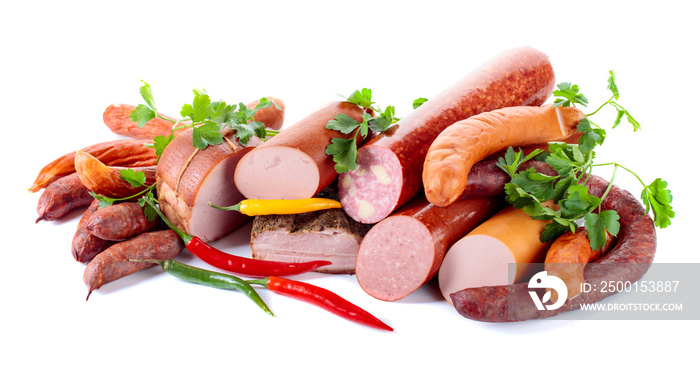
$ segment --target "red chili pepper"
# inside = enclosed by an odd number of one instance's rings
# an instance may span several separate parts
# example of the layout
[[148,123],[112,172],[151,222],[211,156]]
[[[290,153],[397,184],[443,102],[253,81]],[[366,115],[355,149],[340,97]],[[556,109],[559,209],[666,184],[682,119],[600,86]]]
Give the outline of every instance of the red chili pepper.
[[215,267],[231,272],[254,277],[279,276],[293,275],[311,271],[319,267],[331,264],[330,261],[319,260],[297,263],[292,263],[273,261],[258,260],[229,254],[219,250],[207,244],[197,237],[186,234],[183,239],[188,250],[203,261]]
[[239,274],[254,277],[281,276],[300,274],[311,271],[319,267],[331,264],[331,261],[319,260],[297,263],[258,260],[230,254],[217,249],[206,243],[196,236],[188,234],[174,226],[162,213],[151,199],[144,195],[144,201],[157,212],[166,224],[180,236],[188,250],[203,261],[217,268]]
[[326,289],[306,283],[278,277],[272,276],[263,279],[255,280],[248,280],[249,283],[261,285],[272,291],[316,305],[346,319],[365,325],[384,330],[393,331],[393,328],[389,326],[368,312],[359,307],[336,294]]

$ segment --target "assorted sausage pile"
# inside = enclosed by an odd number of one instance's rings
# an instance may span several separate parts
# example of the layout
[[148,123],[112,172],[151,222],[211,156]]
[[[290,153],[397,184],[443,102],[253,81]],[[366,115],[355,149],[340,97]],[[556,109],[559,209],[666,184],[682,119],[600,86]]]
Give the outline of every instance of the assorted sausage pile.
[[[90,292],[118,278],[175,258],[188,245],[182,234],[194,236],[204,243],[217,240],[254,218],[237,212],[218,209],[210,205],[232,206],[246,198],[291,200],[318,197],[338,199],[343,208],[293,214],[256,215],[251,236],[252,258],[293,264],[324,260],[331,263],[316,265],[317,273],[354,273],[361,288],[374,298],[390,302],[406,297],[436,276],[445,299],[467,318],[490,322],[515,321],[551,316],[603,298],[601,293],[579,293],[579,283],[612,280],[636,281],[646,272],[654,257],[656,240],[654,224],[637,198],[613,185],[600,206],[619,212],[620,232],[599,251],[589,249],[584,228],[564,235],[554,243],[540,241],[540,234],[548,221],[536,220],[504,201],[504,186],[511,178],[495,164],[507,147],[533,148],[557,141],[575,143],[580,134],[576,126],[586,116],[575,107],[555,107],[544,104],[554,89],[555,73],[545,53],[525,46],[501,53],[398,121],[388,131],[357,138],[357,168],[339,175],[326,149],[332,138],[348,137],[325,126],[340,113],[361,123],[365,109],[349,102],[330,102],[289,127],[282,128],[285,108],[280,99],[272,98],[280,106],[260,109],[254,119],[281,133],[267,140],[252,137],[244,147],[230,130],[224,132],[224,142],[201,149],[192,146],[193,129],[178,129],[159,159],[147,144],[157,136],[171,134],[173,123],[156,117],[141,128],[128,117],[134,106],[112,105],[104,112],[104,122],[116,133],[130,138],[95,144],[56,159],[41,171],[30,191],[44,190],[39,199],[37,222],[55,220],[75,208],[85,208],[71,247],[76,262],[87,263],[84,278]],[[556,311],[538,311],[530,298],[526,280],[535,272],[520,268],[540,264],[565,281],[570,290],[565,304]],[[146,217],[138,193],[154,184],[158,206],[168,222]],[[145,175],[143,187],[130,186],[119,174],[125,166]],[[585,181],[590,193],[602,197],[609,183],[592,174]],[[520,169],[534,168],[538,172],[550,175],[552,168],[540,161],[528,161]],[[102,207],[92,194],[128,200]],[[566,269],[557,269],[557,263],[571,263]],[[508,272],[514,262],[517,266],[515,274]],[[622,269],[619,262],[635,262]]]

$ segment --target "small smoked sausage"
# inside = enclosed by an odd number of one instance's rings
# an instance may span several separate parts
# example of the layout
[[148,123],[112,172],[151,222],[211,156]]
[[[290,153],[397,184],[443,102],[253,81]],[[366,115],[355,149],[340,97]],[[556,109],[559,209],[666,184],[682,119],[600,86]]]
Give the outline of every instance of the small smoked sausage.
[[555,76],[549,60],[545,54],[533,48],[522,47],[506,51],[481,66],[450,87],[416,109],[393,126],[393,132],[381,134],[357,150],[358,166],[355,170],[339,175],[339,193],[344,210],[354,219],[363,223],[376,223],[410,200],[421,191],[423,164],[430,145],[442,130],[456,122],[480,113],[510,106],[532,105],[541,106],[554,88]]
[[500,209],[504,202],[501,198],[487,197],[459,200],[446,207],[440,207],[430,204],[423,196],[419,196],[392,215],[373,226],[363,239],[357,254],[356,265],[356,277],[362,289],[375,298],[387,301],[393,301],[404,297],[415,291],[437,273],[447,250],[454,243]]
[[[131,120],[130,115],[136,108],[136,106],[123,104],[112,104],[107,107],[103,113],[103,120],[106,126],[114,133],[121,135],[139,139],[152,139],[158,136],[166,136],[170,134],[174,123],[161,118],[156,117],[147,122],[143,127],[138,127],[138,123]],[[174,130],[176,135],[184,129]]]
[[[588,231],[583,227],[578,227],[575,232],[567,232],[558,237],[552,244],[547,252],[544,264],[544,270],[547,271],[547,275],[555,276],[561,279],[567,287],[567,298],[570,299],[581,293],[581,286],[584,282],[584,270],[587,263],[594,261],[609,251],[613,247],[616,238],[606,231],[606,241],[603,246],[597,250],[593,250],[588,239]],[[556,302],[558,298],[558,292],[555,290],[551,290],[551,302]]]
[[137,203],[131,202],[125,202],[101,208],[95,211],[86,224],[86,230],[100,239],[114,241],[121,241],[142,233],[155,230],[160,225],[160,221],[157,217],[153,221],[149,221],[144,212],[143,207]]
[[426,197],[430,202],[439,206],[445,206],[457,199],[465,188],[471,167],[479,161],[509,146],[521,146],[565,140],[577,134],[577,125],[585,116],[581,110],[573,107],[554,107],[549,104],[541,107],[525,106],[514,106],[483,113],[455,123],[443,130],[432,143],[425,158],[423,173],[423,183]]
[[[644,206],[629,192],[613,185],[601,205],[603,210],[616,210],[619,216],[620,228],[615,247],[603,257],[587,265],[584,270],[585,281],[595,287],[602,287],[603,281],[612,281],[635,282],[645,274],[653,261],[656,250],[656,232],[653,221],[646,212]],[[597,290],[585,292],[565,302],[563,306],[555,310],[538,310],[529,294],[528,282],[510,285],[490,286],[462,290],[451,294],[454,306],[462,316],[475,320],[493,322],[508,322],[547,317],[580,308],[581,304],[590,304],[601,300],[614,293]],[[608,189],[609,182],[592,174],[586,184],[591,194],[600,197]],[[544,289],[538,289],[538,297],[544,296]]]
[[124,241],[115,244],[96,256],[87,266],[84,272],[84,281],[88,288],[88,298],[91,293],[105,284],[139,271],[154,266],[154,263],[140,262],[134,262],[129,260],[162,260],[173,259],[184,249],[184,245],[180,237],[173,230],[164,230],[145,233]]
[[72,241],[72,254],[76,261],[82,263],[88,262],[105,249],[111,244],[110,242],[99,238],[87,231],[86,226],[90,218],[99,207],[100,201],[95,199],[85,211],[82,216],[78,224],[76,232]]
[[35,222],[37,223],[42,220],[52,221],[66,215],[70,210],[81,207],[90,205],[94,199],[90,194],[88,190],[82,183],[76,172],[55,181],[48,186],[41,195],[38,202],[37,209],[38,217]]
[[357,121],[362,121],[363,109],[351,103],[335,101],[327,104],[298,122],[247,154],[240,160],[235,173],[235,183],[239,191],[247,198],[270,199],[294,199],[311,198],[330,184],[337,177],[332,156],[325,154],[326,147],[331,143],[332,138],[348,138],[339,131],[327,129],[325,125],[341,112]]

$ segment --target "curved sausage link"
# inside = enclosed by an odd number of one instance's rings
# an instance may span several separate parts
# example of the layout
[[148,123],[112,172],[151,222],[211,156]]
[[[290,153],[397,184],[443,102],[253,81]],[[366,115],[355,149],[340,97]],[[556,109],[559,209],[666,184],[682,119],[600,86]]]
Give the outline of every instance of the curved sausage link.
[[[604,210],[616,210],[620,217],[620,229],[616,246],[605,256],[593,263],[587,265],[584,271],[585,281],[594,286],[602,287],[602,281],[619,280],[634,282],[644,275],[652,263],[656,249],[656,231],[652,220],[647,214],[643,205],[629,192],[613,185],[601,205]],[[578,309],[581,305],[597,302],[612,294],[608,292],[589,291],[567,301],[563,306],[556,310],[541,311],[536,308],[528,292],[528,282],[516,284],[465,289],[451,294],[454,305],[460,314],[470,319],[489,322],[509,322],[548,317],[564,312]],[[600,177],[591,175],[587,183],[590,194],[601,197],[610,183]],[[537,294],[542,297],[544,289]]]

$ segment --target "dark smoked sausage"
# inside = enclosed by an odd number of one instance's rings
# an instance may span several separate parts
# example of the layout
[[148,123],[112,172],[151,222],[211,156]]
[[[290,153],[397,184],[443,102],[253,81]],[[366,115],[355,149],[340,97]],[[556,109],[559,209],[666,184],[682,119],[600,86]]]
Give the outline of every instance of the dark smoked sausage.
[[86,224],[87,231],[101,239],[113,241],[121,241],[144,232],[153,231],[159,226],[160,222],[158,218],[150,222],[144,213],[144,209],[138,203],[130,202],[125,202],[97,209]]
[[358,252],[355,266],[358,283],[367,293],[376,298],[387,301],[397,300],[410,294],[436,275],[447,251],[454,243],[502,208],[504,202],[502,198],[486,197],[458,200],[446,207],[439,207],[429,203],[424,196],[420,195],[404,206],[396,213],[376,224],[363,239]]
[[99,200],[95,199],[83,214],[78,224],[76,232],[72,241],[72,254],[76,261],[83,263],[91,261],[94,257],[108,247],[112,243],[110,242],[99,238],[86,230],[86,226],[91,216],[98,210],[100,202]]
[[[629,192],[614,185],[602,203],[603,210],[614,210],[618,212],[620,225],[616,246],[604,256],[595,262],[586,265],[584,272],[585,281],[595,287],[601,287],[604,281],[624,281],[635,282],[644,275],[652,263],[656,249],[656,231],[652,220],[646,212],[644,206]],[[454,306],[461,315],[470,319],[489,322],[509,322],[548,317],[564,312],[578,309],[583,304],[590,304],[601,300],[614,293],[591,290],[569,300],[561,307],[555,310],[538,310],[528,292],[528,282],[510,285],[492,286],[465,289],[451,294]],[[601,197],[610,183],[600,177],[592,175],[586,184],[591,194]],[[541,298],[545,289],[537,289],[538,294]]]
[[148,262],[135,262],[129,260],[160,260],[173,259],[184,249],[184,245],[180,237],[173,230],[164,230],[144,233],[127,240],[115,244],[96,256],[86,267],[84,274],[84,281],[88,288],[88,298],[93,291],[108,283],[156,265]]
[[394,125],[390,132],[379,135],[358,150],[358,167],[352,171],[339,175],[339,193],[344,210],[354,219],[363,223],[376,223],[416,196],[421,189],[423,165],[428,149],[439,133],[455,122],[480,113],[510,106],[531,105],[538,106],[543,104],[554,88],[555,76],[549,60],[545,54],[533,48],[523,47],[505,51],[469,74],[452,86],[419,107]]
[[73,173],[64,177],[60,178],[49,185],[40,196],[37,207],[38,218],[36,219],[36,223],[42,220],[52,221],[66,215],[69,211],[73,209],[90,205],[94,198],[90,195],[89,191],[82,183],[77,173]]

